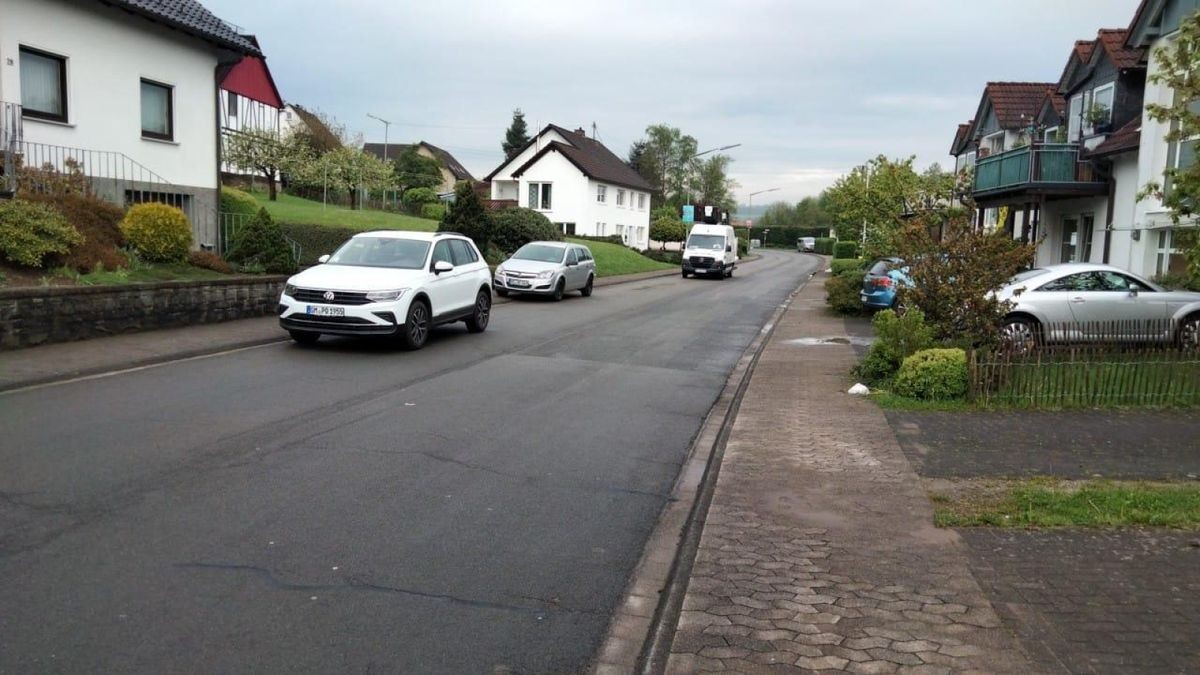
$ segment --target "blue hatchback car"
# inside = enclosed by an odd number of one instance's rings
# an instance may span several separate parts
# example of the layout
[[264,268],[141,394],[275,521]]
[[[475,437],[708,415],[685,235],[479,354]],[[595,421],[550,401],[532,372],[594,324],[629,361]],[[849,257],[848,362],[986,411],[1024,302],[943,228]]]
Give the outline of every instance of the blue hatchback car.
[[908,274],[908,268],[902,259],[893,257],[879,259],[870,266],[864,277],[860,299],[866,307],[878,310],[887,309],[896,307],[898,291],[903,287],[912,287],[913,283]]

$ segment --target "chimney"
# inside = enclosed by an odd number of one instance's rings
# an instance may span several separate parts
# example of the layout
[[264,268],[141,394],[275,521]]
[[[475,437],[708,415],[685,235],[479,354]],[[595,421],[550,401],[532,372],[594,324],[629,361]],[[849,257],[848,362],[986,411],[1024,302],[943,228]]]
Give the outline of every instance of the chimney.
[[577,135],[582,135],[586,136],[586,132],[582,127],[575,129],[574,133],[579,134]]

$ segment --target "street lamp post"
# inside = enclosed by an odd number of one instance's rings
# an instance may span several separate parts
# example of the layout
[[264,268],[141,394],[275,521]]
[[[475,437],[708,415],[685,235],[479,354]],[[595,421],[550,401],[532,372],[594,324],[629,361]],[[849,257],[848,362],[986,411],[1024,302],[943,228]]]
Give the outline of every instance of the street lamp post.
[[[748,212],[752,211],[753,197],[757,195],[777,191],[781,189],[779,187],[775,187],[750,193],[748,196]],[[748,233],[747,250],[749,251],[752,233],[751,228],[747,227]]]
[[386,165],[388,158],[388,139],[391,122],[373,114],[367,113],[368,117],[376,120],[384,124],[385,128],[385,136],[383,152],[383,160]]

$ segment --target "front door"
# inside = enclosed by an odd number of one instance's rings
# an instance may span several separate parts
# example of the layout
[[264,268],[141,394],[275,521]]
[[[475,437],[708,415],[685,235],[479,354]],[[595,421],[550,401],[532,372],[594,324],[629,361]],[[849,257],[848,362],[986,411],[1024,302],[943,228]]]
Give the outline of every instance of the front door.
[[1062,236],[1060,250],[1060,263],[1068,263],[1076,261],[1076,255],[1078,250],[1079,226],[1078,219],[1072,216],[1062,218]]

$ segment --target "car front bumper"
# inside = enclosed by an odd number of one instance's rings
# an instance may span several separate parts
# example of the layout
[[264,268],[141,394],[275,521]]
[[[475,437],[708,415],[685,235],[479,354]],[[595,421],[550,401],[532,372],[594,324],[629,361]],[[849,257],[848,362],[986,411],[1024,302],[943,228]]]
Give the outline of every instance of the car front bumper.
[[688,262],[683,262],[681,271],[694,274],[704,274],[723,273],[726,268],[721,265],[721,263],[715,263],[709,267],[697,267]]
[[553,277],[549,279],[521,279],[516,282],[524,281],[529,283],[529,286],[513,285],[514,280],[508,279],[502,275],[496,275],[493,279],[493,288],[496,290],[502,290],[511,293],[546,295],[553,294],[557,282],[557,278]]
[[[404,322],[411,299],[407,293],[398,300],[357,305],[320,304],[296,300],[286,295],[281,296],[278,307],[279,322],[283,329],[334,335],[391,335],[397,333]],[[313,309],[331,308],[335,311],[342,310],[341,316],[325,316],[313,313]]]

